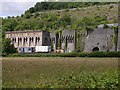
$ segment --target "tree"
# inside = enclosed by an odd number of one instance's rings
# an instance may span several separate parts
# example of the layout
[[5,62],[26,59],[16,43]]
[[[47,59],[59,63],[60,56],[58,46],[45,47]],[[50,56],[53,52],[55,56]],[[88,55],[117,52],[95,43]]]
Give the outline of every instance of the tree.
[[11,44],[11,40],[9,39],[3,38],[2,47],[2,53],[10,54],[18,52],[17,51],[15,48],[13,44]]
[[35,12],[34,7],[32,7],[28,10],[30,13],[34,13]]
[[8,31],[14,31],[16,26],[17,26],[18,22],[13,18],[9,18],[9,19],[4,20],[3,26],[3,30]]
[[26,13],[25,16],[26,20],[27,19],[31,17],[31,14],[30,13]]
[[118,39],[118,26],[114,27],[113,26],[114,31],[114,35],[115,33],[114,38],[115,50],[116,51],[117,51]]

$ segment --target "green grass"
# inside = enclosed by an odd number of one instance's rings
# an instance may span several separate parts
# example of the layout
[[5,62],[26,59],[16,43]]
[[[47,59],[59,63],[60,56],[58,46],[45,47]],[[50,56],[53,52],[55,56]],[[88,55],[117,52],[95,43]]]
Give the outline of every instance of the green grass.
[[44,57],[39,58],[33,57],[23,57],[25,58],[19,57],[15,57],[17,58],[3,58],[2,62],[3,68],[3,87],[6,88],[14,88],[12,87],[21,88],[37,88],[35,87],[42,88],[98,88],[96,87],[103,88],[116,88],[119,86],[118,81],[118,69],[117,71],[118,65],[118,58],[81,58],[77,57],[71,58],[65,57],[67,58],[61,57],[63,58],[57,57]]

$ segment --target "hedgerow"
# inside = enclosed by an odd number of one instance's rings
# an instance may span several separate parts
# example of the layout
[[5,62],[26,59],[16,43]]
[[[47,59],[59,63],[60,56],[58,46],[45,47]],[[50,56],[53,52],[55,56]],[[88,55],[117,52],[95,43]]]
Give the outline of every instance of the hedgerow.
[[[81,53],[75,52],[71,52],[73,53],[64,53],[60,54],[56,53],[17,53],[8,55],[6,56],[13,57],[120,57],[120,52],[90,52],[92,53],[84,52],[79,52]],[[3,57],[5,56],[4,54]]]

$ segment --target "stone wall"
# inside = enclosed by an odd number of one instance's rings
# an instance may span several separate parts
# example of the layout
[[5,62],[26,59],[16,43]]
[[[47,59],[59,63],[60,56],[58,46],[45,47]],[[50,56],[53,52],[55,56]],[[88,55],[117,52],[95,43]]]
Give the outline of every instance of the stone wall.
[[118,37],[118,51],[120,51],[120,28],[119,26]]
[[[59,33],[58,34],[58,35],[54,33],[50,33],[51,41],[51,43],[54,45],[52,45],[54,50],[58,49],[58,43],[60,39],[61,41],[61,49],[62,49],[67,52],[72,52],[74,49],[74,30],[66,30],[62,31],[61,37]],[[67,45],[67,46],[66,47],[66,45]]]
[[18,31],[6,32],[6,38],[10,38],[15,47],[15,48],[19,48],[17,49],[25,47],[24,48],[30,47],[35,48],[37,46],[44,46],[42,45],[46,46],[50,46],[50,37],[49,32],[47,32],[43,30],[40,30],[36,31]]
[[119,1],[118,8],[118,49],[116,50],[120,51],[120,3]]
[[84,51],[85,43],[85,39],[87,35],[87,32],[84,30],[80,30],[82,31],[79,31],[77,42],[78,46],[77,46],[80,51]]
[[[6,32],[6,38],[10,38],[12,42],[16,48],[27,47],[34,47],[35,49],[35,46],[52,46],[53,50],[57,50],[58,48],[58,44],[60,38],[61,44],[61,49],[62,49],[66,52],[71,52],[75,50],[75,30],[63,30],[61,36],[58,32],[58,34],[54,33],[50,33],[46,31],[42,30],[40,31],[20,31]],[[97,28],[93,30],[84,31],[86,30],[80,31],[78,32],[77,41],[77,49],[79,49],[81,51],[87,52],[91,52],[95,50],[102,51],[113,51],[115,50],[114,43],[114,30],[109,28],[103,29],[105,28]],[[120,52],[120,30],[119,28],[118,43],[118,49]]]
[[91,52],[96,49],[98,51],[114,51],[114,38],[113,40],[114,36],[114,30],[110,29],[96,28],[98,29],[92,30],[94,31],[89,31],[85,40],[85,47],[84,51],[87,52]]

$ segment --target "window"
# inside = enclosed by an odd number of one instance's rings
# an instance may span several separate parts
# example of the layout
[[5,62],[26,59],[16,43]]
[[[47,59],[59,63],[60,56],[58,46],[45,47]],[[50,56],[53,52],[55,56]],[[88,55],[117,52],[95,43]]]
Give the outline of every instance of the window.
[[38,43],[40,41],[40,37],[38,37]]
[[31,50],[31,48],[28,48],[28,50]]
[[12,38],[12,42],[14,42],[14,38]]
[[35,46],[37,43],[37,37],[35,37]]

